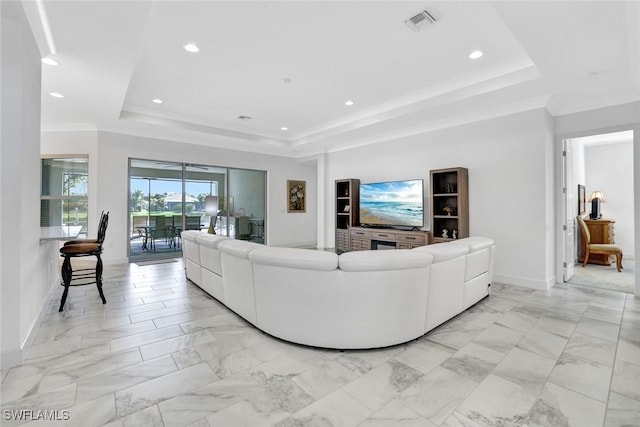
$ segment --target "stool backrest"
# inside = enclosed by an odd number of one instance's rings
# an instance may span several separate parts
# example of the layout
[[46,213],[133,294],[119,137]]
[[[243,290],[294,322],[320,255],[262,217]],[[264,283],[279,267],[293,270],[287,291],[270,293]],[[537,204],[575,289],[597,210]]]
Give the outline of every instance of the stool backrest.
[[106,231],[108,224],[108,220],[109,212],[104,213],[106,212],[103,211],[101,215],[101,219],[100,220],[98,229],[97,238],[98,243],[102,244],[104,241],[106,235]]

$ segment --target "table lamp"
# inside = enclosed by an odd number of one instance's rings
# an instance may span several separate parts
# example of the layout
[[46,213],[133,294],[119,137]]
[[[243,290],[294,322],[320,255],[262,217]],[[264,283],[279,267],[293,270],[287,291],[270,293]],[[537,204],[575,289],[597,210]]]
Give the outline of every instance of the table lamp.
[[218,211],[218,196],[205,196],[205,214],[210,216],[210,223],[208,231],[209,234],[215,234],[215,223],[217,219]]
[[593,191],[590,197],[591,205],[592,203],[590,218],[593,219],[599,219],[601,216],[600,204],[606,202],[603,192],[599,190],[595,190],[597,191]]

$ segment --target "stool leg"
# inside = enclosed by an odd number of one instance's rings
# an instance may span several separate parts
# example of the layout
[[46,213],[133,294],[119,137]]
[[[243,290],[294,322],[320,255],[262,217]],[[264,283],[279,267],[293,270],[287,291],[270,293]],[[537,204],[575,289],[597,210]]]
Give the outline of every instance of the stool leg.
[[61,303],[59,308],[59,312],[62,312],[68,294],[69,286],[71,282],[72,276],[72,268],[70,258],[69,256],[65,256],[61,271],[63,281],[65,288],[61,299]]
[[102,282],[102,277],[103,265],[100,254],[97,254],[96,257],[97,257],[96,270],[95,275],[96,273],[96,284],[103,304],[106,304],[106,300],[104,294],[103,295]]

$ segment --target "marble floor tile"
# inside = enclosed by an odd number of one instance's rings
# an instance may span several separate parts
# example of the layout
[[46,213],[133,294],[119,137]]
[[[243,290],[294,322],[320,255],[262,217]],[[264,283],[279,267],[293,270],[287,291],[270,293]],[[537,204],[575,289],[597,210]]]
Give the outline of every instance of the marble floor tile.
[[616,343],[614,342],[586,335],[576,332],[570,339],[564,351],[566,353],[609,366],[613,366],[614,358],[616,355]]
[[165,356],[154,360],[147,361],[81,379],[77,381],[78,401],[86,401],[105,394],[114,392],[161,377],[178,370],[170,356]]
[[612,368],[608,366],[577,357],[569,354],[563,353],[557,362],[549,378],[549,382],[567,388],[598,400],[606,403],[612,374]]
[[142,361],[139,351],[136,349],[119,353],[115,355],[110,355],[60,368],[43,371],[42,377],[38,389],[39,392],[52,390],[69,384],[76,383],[81,379],[103,374],[124,367],[136,364]]
[[[337,391],[315,402],[285,419],[273,425],[279,427],[308,426],[341,427],[351,427],[356,426],[367,418],[372,413],[369,409],[357,400],[342,390]],[[212,421],[216,421],[209,418],[210,424],[215,425]]]
[[81,335],[74,336],[53,341],[53,342],[35,345],[31,346],[27,353],[25,360],[30,361],[47,358],[54,356],[58,356],[63,354],[67,354],[81,347]]
[[611,385],[611,391],[629,397],[633,399],[640,400],[640,365],[628,363],[621,360],[616,360],[614,368],[613,379]]
[[436,425],[418,414],[406,406],[399,399],[394,399],[378,411],[372,414],[358,425],[358,427],[436,427]]
[[264,344],[260,344],[239,350],[220,357],[208,360],[207,362],[218,378],[224,378],[256,367],[265,362],[273,360],[283,354],[280,349],[267,343]]
[[605,419],[604,427],[640,426],[640,401],[628,397],[611,391],[609,398]]
[[128,415],[148,407],[169,399],[177,394],[182,394],[214,381],[217,379],[207,364],[203,364],[197,365],[164,375],[137,385],[120,390],[115,393],[117,414],[120,417]]
[[442,362],[441,366],[479,383],[486,378],[505,357],[503,353],[490,349],[474,343],[469,343],[463,347],[453,355]]
[[287,412],[281,411],[275,411],[266,413],[257,408],[249,402],[245,401],[241,401],[233,405],[211,415],[206,419],[211,426],[257,427],[267,427],[275,425],[282,425],[278,423],[290,416]]
[[161,302],[156,302],[156,303],[137,305],[118,309],[108,310],[105,312],[106,318],[112,318],[131,315],[134,314],[165,308]]
[[640,365],[640,334],[637,340],[633,340],[621,337],[618,342],[617,348],[616,359],[619,360],[638,365]]
[[407,348],[401,353],[394,357],[395,359],[425,374],[427,374],[446,360],[452,356],[455,352],[453,348],[444,346],[435,342],[427,341],[423,341],[418,345],[412,346]]
[[443,345],[451,347],[457,350],[461,348],[485,330],[483,327],[467,322],[455,319],[446,323],[427,333],[425,337],[428,340],[439,343]]
[[535,325],[536,328],[544,331],[548,332],[567,338],[571,336],[577,326],[577,321],[572,321],[551,317],[546,315],[542,315],[537,321]]
[[[265,387],[258,381],[246,373],[219,380],[176,396],[161,402],[159,406],[165,425],[169,426],[186,425],[208,417],[247,399],[265,393]],[[211,425],[232,426],[235,424],[213,423]]]
[[577,392],[560,387],[551,383],[547,384],[531,409],[526,419],[526,425],[532,427],[545,427],[556,426],[579,427],[600,427],[603,423],[605,412],[605,403],[592,399]]
[[317,400],[327,395],[344,386],[357,378],[361,378],[359,374],[348,368],[336,360],[325,360],[315,365],[312,369],[295,376],[293,379],[304,391]]
[[368,372],[359,378],[344,386],[342,389],[360,401],[373,411],[377,411],[387,404],[389,401],[414,384],[424,375],[420,372],[394,359]]
[[637,341],[640,336],[640,321],[632,320],[626,320],[624,316],[620,328],[620,337]]
[[81,363],[98,359],[110,355],[109,351],[108,344],[101,344],[93,347],[83,348],[70,355],[66,354],[42,360],[31,361],[9,369],[4,381],[11,381],[40,373],[49,370],[53,370],[71,366]]
[[198,345],[216,341],[216,338],[206,330],[202,331],[199,331],[189,334],[180,335],[172,338],[140,346],[140,352],[144,360],[148,360],[156,358],[160,356],[169,354],[188,348],[194,347]]
[[97,345],[115,339],[146,332],[151,331],[156,329],[156,327],[152,321],[146,321],[133,324],[129,324],[117,327],[112,327],[107,329],[96,331],[87,332],[82,334],[82,345]]
[[443,422],[459,405],[478,385],[478,383],[445,368],[438,367],[422,378],[406,390],[398,397],[405,405],[437,425]]
[[622,318],[623,308],[614,308],[610,307],[600,304],[592,302],[587,308],[584,313],[584,317],[616,324],[616,325],[620,323]]
[[115,353],[121,351],[172,338],[178,336],[183,335],[182,329],[178,326],[172,326],[162,329],[154,329],[147,332],[125,336],[120,338],[112,339],[109,341],[109,345],[111,353]]
[[193,321],[199,319],[216,315],[221,313],[219,308],[212,308],[210,307],[205,309],[190,310],[185,312],[168,316],[153,319],[153,323],[160,329],[169,326],[177,325]]
[[536,328],[532,328],[517,344],[517,347],[552,359],[557,359],[561,354],[567,343],[567,339],[551,333]]
[[543,387],[546,382],[548,377],[555,365],[556,361],[522,349],[516,347],[512,349],[494,370],[493,374],[512,382],[518,384],[536,395]]
[[184,304],[181,304],[173,306],[160,308],[161,309],[152,310],[134,314],[130,314],[129,317],[131,319],[131,323],[135,323],[147,320],[152,320],[173,315],[183,313],[190,311]]
[[134,413],[104,425],[104,427],[136,427],[140,426],[151,427],[165,427],[160,412],[157,405],[155,405]]
[[493,325],[487,328],[473,339],[473,342],[483,346],[503,353],[507,353],[521,340],[524,335],[524,332],[498,325]]
[[523,312],[514,311],[510,311],[504,314],[495,322],[499,325],[503,326],[520,331],[524,332],[528,332],[535,324],[538,320],[539,316]]
[[3,410],[22,409],[27,409],[32,408],[36,410],[40,410],[54,408],[56,409],[72,407],[75,403],[76,397],[76,384],[70,384],[58,389],[42,393],[28,394],[23,397],[13,400],[5,402],[3,396],[2,407]]
[[576,332],[611,341],[617,342],[620,325],[598,320],[583,317],[578,324],[575,331]]
[[523,426],[523,421],[527,416],[536,399],[536,394],[519,385],[501,378],[495,375],[489,375],[460,405],[456,410],[465,417],[482,425],[497,426]]

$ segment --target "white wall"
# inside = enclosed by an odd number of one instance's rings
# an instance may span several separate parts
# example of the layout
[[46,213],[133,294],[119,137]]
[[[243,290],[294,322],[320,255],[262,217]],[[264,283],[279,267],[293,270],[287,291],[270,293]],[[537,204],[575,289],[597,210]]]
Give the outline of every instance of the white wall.
[[1,99],[0,190],[0,294],[1,365],[2,369],[22,362],[22,350],[46,301],[53,282],[49,274],[52,253],[48,245],[41,245],[39,241],[40,151],[39,139],[40,127],[40,93],[41,71],[40,53],[29,27],[20,2],[0,2],[1,26]]
[[387,143],[333,153],[328,156],[326,181],[327,195],[325,238],[328,246],[335,246],[334,225],[334,180],[346,178],[358,178],[363,182],[421,178],[425,180],[425,198],[429,197],[429,171],[433,169],[462,166],[469,169],[470,216],[470,234],[492,237],[496,242],[495,281],[546,289],[554,283],[553,194],[553,126],[545,110],[540,109],[401,139]]
[[[95,212],[110,211],[109,227],[104,245],[105,249],[103,258],[106,264],[127,262],[127,250],[129,242],[127,228],[128,214],[127,210],[128,196],[128,161],[129,157],[156,160],[165,160],[217,166],[234,167],[267,171],[267,193],[266,234],[268,244],[274,246],[312,246],[316,244],[316,197],[317,187],[315,162],[300,162],[294,159],[232,150],[208,147],[106,132],[98,132],[94,160],[90,135],[84,132],[45,132],[42,138],[42,153],[90,154],[90,180],[97,188],[89,194],[90,205],[95,204]],[[307,213],[288,214],[286,210],[286,183],[288,179],[307,181]]]
[[[601,212],[604,218],[610,218],[615,220],[615,242],[623,248],[624,259],[634,259],[634,215],[633,196],[634,192],[633,171],[633,142],[587,146],[585,150],[585,158],[587,201],[592,191],[597,190],[603,191],[607,202],[601,204]],[[587,211],[590,211],[591,204],[587,202]]]

